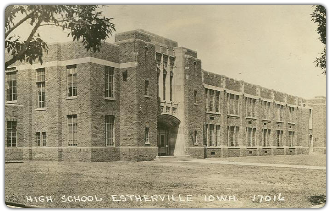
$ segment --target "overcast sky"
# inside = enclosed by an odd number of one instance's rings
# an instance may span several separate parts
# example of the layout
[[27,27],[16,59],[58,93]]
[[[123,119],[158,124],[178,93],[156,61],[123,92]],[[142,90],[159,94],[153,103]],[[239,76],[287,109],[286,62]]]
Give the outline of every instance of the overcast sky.
[[[311,5],[196,5],[168,5],[164,6],[158,5],[149,6],[143,5],[108,5],[103,8],[104,14],[109,17],[113,17],[117,33],[140,28],[178,42],[178,45],[198,51],[198,58],[202,60],[202,68],[208,71],[223,75],[294,95],[306,98],[322,95],[326,96],[326,76],[321,74],[321,70],[315,67],[313,62],[323,48],[316,31],[316,25],[311,20],[310,14],[314,11]],[[52,28],[46,29],[39,31],[46,41],[56,42],[70,39],[60,30]],[[113,42],[114,36],[107,41]]]

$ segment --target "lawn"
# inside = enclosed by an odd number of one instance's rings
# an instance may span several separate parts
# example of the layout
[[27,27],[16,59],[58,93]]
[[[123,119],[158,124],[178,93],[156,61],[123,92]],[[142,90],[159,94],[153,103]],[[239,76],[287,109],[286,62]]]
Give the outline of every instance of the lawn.
[[[5,191],[6,201],[10,201],[49,208],[155,208],[308,208],[312,206],[310,200],[310,196],[326,195],[326,170],[317,170],[285,168],[213,164],[194,162],[181,162],[162,160],[160,161],[138,162],[105,162],[97,163],[75,162],[30,162],[5,164]],[[95,197],[92,202],[62,202],[62,195],[69,196],[96,196],[100,201],[95,201]],[[271,201],[265,202],[251,201],[254,195],[274,196],[280,193],[285,201]],[[288,162],[299,164],[312,156],[281,156]],[[43,196],[52,196],[52,202],[28,202],[26,196],[36,197]],[[131,200],[126,197],[126,201],[114,201],[120,199],[120,195],[145,196],[149,198],[142,201]],[[223,195],[224,201],[204,201],[205,195],[214,197]],[[276,163],[285,163],[280,156],[269,156],[270,161]],[[176,200],[160,200],[163,195],[174,195]],[[236,201],[230,200],[224,196],[236,196]],[[320,162],[320,157],[313,156],[316,162]],[[249,162],[252,162],[251,158],[240,158]],[[155,195],[159,195],[156,200],[149,199]],[[182,201],[177,197],[180,193]],[[190,198],[183,199],[186,195]]]

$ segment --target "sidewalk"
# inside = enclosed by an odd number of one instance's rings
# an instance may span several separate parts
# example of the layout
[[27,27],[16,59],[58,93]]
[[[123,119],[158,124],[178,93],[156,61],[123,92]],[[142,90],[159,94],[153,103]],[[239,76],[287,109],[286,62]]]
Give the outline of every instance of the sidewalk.
[[275,167],[290,168],[305,169],[322,170],[326,170],[326,167],[321,166],[317,166],[299,165],[279,164],[261,163],[256,163],[240,162],[236,162],[224,161],[222,160],[218,161],[206,159],[193,159],[189,161],[176,161],[178,162],[197,163],[205,163],[210,164],[210,163],[214,164],[233,165],[251,166],[270,167]]

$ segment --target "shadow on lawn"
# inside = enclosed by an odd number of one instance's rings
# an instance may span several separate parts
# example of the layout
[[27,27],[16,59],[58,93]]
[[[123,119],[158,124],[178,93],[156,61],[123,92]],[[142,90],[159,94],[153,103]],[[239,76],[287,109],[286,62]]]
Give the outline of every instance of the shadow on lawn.
[[325,204],[326,202],[326,195],[314,195],[316,196],[311,196],[307,199],[311,202],[312,205],[316,205]]

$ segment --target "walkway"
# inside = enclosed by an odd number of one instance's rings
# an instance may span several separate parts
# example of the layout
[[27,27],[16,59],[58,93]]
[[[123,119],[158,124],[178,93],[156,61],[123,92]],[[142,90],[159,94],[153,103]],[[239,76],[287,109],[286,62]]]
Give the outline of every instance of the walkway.
[[191,159],[193,160],[185,161],[176,161],[179,162],[184,162],[191,163],[189,162],[198,163],[205,163],[210,164],[210,163],[214,164],[233,165],[252,166],[269,167],[273,167],[292,168],[303,169],[322,170],[326,170],[326,167],[321,166],[317,166],[299,165],[281,164],[276,164],[262,163],[240,162],[220,161],[205,159]]

